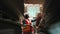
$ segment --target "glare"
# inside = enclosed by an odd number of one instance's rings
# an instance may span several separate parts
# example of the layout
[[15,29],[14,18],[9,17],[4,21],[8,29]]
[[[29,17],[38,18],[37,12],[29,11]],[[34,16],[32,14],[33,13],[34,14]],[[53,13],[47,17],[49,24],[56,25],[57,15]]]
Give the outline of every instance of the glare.
[[26,10],[27,8],[27,12],[30,17],[36,17],[37,14],[40,13],[40,4],[24,4],[25,6],[26,8],[27,6]]

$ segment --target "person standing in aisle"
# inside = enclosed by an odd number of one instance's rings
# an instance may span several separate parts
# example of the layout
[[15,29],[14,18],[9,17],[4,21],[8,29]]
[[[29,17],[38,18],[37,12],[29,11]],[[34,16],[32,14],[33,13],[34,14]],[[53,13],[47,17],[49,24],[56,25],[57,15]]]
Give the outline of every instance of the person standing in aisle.
[[32,34],[31,29],[32,29],[31,24],[31,23],[28,18],[29,18],[28,14],[24,15],[25,20],[24,18],[23,22],[23,33],[26,34]]

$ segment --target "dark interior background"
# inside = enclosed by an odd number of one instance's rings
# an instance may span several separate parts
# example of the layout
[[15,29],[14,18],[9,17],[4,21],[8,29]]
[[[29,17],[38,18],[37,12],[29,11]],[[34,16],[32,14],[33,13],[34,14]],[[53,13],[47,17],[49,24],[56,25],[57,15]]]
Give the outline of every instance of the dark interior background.
[[0,0],[0,34],[22,34],[21,27],[20,23],[19,25],[17,21],[19,21],[20,14],[21,15],[23,15],[24,9],[24,3],[23,5],[24,1],[22,0]]

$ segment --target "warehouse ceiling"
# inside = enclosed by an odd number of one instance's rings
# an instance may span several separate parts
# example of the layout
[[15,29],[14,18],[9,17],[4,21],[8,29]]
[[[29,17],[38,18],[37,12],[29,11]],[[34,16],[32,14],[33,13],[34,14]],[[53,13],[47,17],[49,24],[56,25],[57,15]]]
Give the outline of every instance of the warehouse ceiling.
[[24,0],[24,3],[29,4],[43,4],[45,0]]

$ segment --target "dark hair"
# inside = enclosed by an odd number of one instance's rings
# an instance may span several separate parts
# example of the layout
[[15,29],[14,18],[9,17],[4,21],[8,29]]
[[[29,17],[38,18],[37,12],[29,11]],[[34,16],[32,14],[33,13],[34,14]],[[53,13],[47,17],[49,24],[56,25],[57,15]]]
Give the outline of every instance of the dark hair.
[[24,15],[25,20],[26,19],[30,18],[29,17],[28,14]]

